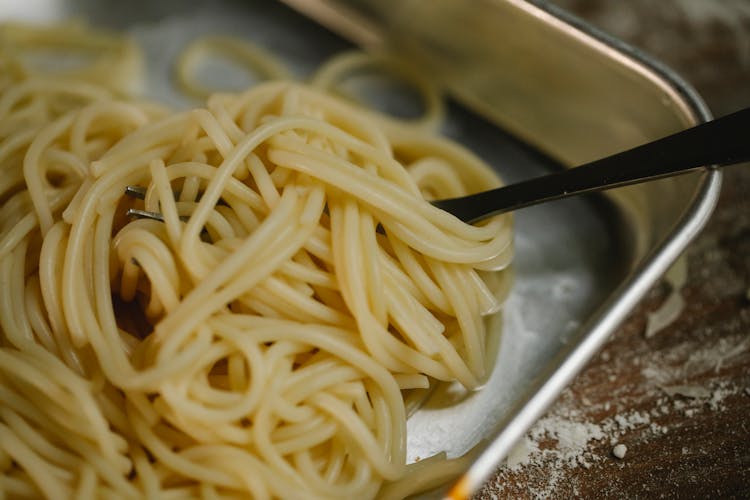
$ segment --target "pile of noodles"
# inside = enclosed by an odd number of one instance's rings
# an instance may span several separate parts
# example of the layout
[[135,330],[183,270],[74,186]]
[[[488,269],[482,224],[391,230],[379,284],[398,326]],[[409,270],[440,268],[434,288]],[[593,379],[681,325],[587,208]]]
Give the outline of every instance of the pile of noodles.
[[[471,389],[481,384],[489,368],[484,317],[498,310],[509,283],[506,267],[512,254],[510,218],[502,216],[473,227],[432,206],[426,199],[452,197],[499,185],[493,171],[468,152],[414,124],[401,123],[324,92],[341,62],[323,68],[308,84],[272,80],[240,93],[214,93],[201,108],[175,112],[126,95],[139,68],[138,51],[127,39],[74,26],[40,28],[4,24],[0,29],[0,490],[6,497],[89,498],[369,498],[390,493],[399,497],[425,485],[405,464],[406,395],[437,381],[457,381]],[[86,51],[86,65],[52,72],[32,66],[26,56],[40,48]],[[125,194],[126,186],[139,186],[143,199]]]

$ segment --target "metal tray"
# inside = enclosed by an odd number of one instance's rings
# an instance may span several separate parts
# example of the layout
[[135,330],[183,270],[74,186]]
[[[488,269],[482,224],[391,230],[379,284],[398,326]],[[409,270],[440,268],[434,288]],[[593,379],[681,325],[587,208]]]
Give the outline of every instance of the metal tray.
[[[709,119],[709,114],[699,97],[673,74],[652,60],[542,1],[504,0],[351,0],[284,0],[308,18],[275,1],[160,1],[36,0],[0,3],[0,20],[20,19],[46,22],[82,16],[92,23],[124,30],[134,36],[146,50],[148,75],[147,95],[180,105],[170,86],[170,63],[188,40],[208,32],[235,35],[256,41],[287,61],[301,78],[328,57],[355,44],[372,49],[395,51],[448,87],[453,95],[444,132],[466,145],[498,169],[507,183],[578,164]],[[515,284],[503,314],[494,318],[494,328],[503,328],[495,369],[481,392],[465,393],[452,386],[440,387],[408,421],[408,460],[413,461],[445,450],[450,458],[472,453],[470,465],[462,478],[431,494],[465,499],[483,483],[519,439],[579,371],[703,226],[717,200],[721,173],[708,171],[621,189],[607,194],[552,203],[519,211],[515,217]]]

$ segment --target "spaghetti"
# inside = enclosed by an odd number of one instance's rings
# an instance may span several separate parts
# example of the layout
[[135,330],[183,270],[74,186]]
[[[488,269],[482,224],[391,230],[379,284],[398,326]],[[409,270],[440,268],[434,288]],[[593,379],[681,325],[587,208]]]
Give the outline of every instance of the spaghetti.
[[[122,97],[120,84],[89,80],[87,70],[55,78],[28,70],[3,43],[0,60],[17,70],[0,89],[0,322],[0,490],[11,497],[84,498],[220,498],[371,498],[406,476],[404,393],[429,386],[432,380],[459,381],[469,389],[480,385],[488,370],[484,316],[497,310],[508,285],[507,272],[482,270],[506,267],[512,254],[510,220],[506,215],[472,227],[430,205],[425,198],[455,196],[497,185],[498,180],[484,164],[457,145],[377,117],[303,84],[271,81],[239,94],[213,94],[202,108],[177,113]],[[128,207],[160,214],[163,221],[128,218]],[[143,201],[124,195],[127,185],[145,189]],[[411,492],[402,482],[383,491]]]

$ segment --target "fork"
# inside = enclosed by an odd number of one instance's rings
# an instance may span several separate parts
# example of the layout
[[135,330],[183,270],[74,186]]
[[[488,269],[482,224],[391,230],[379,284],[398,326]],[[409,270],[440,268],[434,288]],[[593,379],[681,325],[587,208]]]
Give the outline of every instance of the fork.
[[[431,201],[434,205],[469,223],[477,222],[492,216],[546,202],[583,194],[679,175],[698,170],[704,170],[739,163],[750,160],[750,107],[737,112],[696,126],[616,154],[567,170],[534,178],[518,183],[461,197]],[[136,209],[128,209],[128,215],[164,221],[162,214]],[[144,198],[146,190],[139,186],[127,186],[125,193],[131,197]]]
[[530,206],[567,197],[629,185],[681,174],[744,162],[750,160],[750,108],[746,108],[729,115],[710,121],[619,153],[564,171],[534,178],[518,183],[462,197],[433,201],[434,205],[451,213],[465,222],[473,223],[492,216]]

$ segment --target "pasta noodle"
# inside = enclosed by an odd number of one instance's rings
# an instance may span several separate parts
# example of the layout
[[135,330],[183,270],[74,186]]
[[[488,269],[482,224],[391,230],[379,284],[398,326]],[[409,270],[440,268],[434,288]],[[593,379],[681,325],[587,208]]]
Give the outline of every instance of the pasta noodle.
[[219,89],[213,89],[200,82],[197,76],[199,63],[209,59],[211,55],[219,55],[231,60],[235,65],[245,68],[263,80],[287,79],[291,76],[283,65],[261,48],[235,38],[216,36],[206,36],[197,39],[190,43],[183,51],[176,66],[176,78],[183,91],[192,96],[204,99]]
[[[432,206],[425,198],[454,196],[498,185],[498,179],[482,162],[455,144],[369,113],[305,84],[272,80],[240,93],[214,93],[202,108],[176,112],[123,95],[124,75],[136,67],[129,43],[115,36],[89,32],[80,27],[34,28],[0,27],[0,63],[11,69],[0,83],[0,454],[0,491],[9,498],[363,498],[411,493],[405,456],[406,394],[437,381],[458,381],[469,389],[480,386],[488,371],[487,338],[482,317],[498,310],[509,283],[507,267],[512,253],[510,218],[505,215],[473,227]],[[98,49],[88,64],[73,71],[31,70],[14,49],[23,41],[31,50],[44,40],[66,40],[69,33],[77,46]],[[117,67],[118,79],[100,76],[103,66]],[[143,200],[124,193],[127,186],[140,186]],[[140,210],[153,218],[129,218],[128,209]]]
[[[423,101],[424,111],[422,115],[409,121],[409,125],[427,130],[434,131],[438,128],[444,115],[443,102],[437,88],[416,71],[397,60],[384,54],[370,54],[357,51],[352,51],[339,54],[330,59],[317,70],[310,80],[310,84],[316,87],[330,92],[334,91],[342,93],[338,86],[349,77],[368,71],[376,70],[380,73],[404,80],[417,90]],[[372,113],[371,109],[363,108],[361,112]]]

